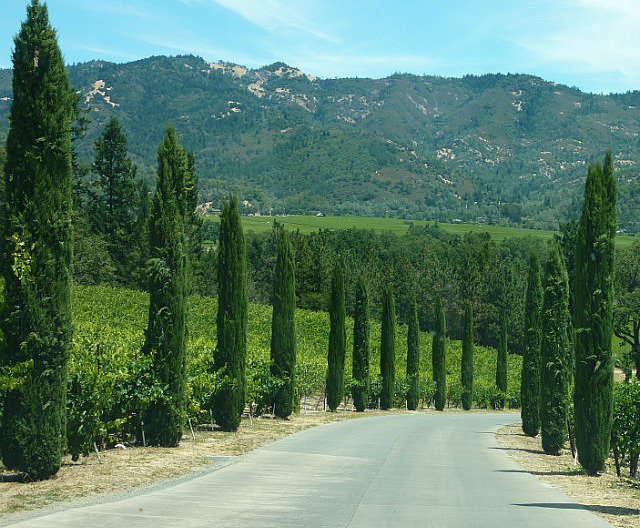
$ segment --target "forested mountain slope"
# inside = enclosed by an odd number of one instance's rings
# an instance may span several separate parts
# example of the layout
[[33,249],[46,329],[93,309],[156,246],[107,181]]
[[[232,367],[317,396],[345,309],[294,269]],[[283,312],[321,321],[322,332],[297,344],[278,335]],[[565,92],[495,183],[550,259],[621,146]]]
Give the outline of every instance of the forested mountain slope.
[[[316,79],[280,62],[257,70],[227,63],[209,63],[194,56],[156,57],[125,64],[93,62],[68,67],[71,82],[91,111],[88,135],[76,145],[86,162],[93,158],[93,142],[110,116],[117,115],[129,140],[129,150],[143,174],[153,181],[156,150],[167,122],[174,124],[184,145],[196,154],[203,200],[216,202],[231,189],[238,192],[247,212],[301,212],[318,211],[448,220],[504,222],[522,226],[551,228],[577,214],[588,161],[602,157],[606,148],[612,151],[618,175],[621,226],[632,232],[640,230],[636,213],[640,195],[637,166],[640,161],[640,91],[621,95],[595,95],[526,75],[467,76],[461,79],[399,74],[383,79]],[[0,69],[0,140],[4,142],[11,99],[11,72]]]

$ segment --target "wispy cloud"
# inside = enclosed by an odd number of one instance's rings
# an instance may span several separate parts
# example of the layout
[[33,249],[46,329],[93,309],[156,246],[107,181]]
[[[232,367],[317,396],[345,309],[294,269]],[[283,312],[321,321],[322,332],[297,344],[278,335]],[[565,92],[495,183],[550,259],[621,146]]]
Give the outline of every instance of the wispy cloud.
[[612,74],[640,88],[640,33],[636,30],[640,25],[640,3],[618,0],[569,0],[563,3],[564,7],[559,13],[560,19],[555,20],[554,28],[543,28],[515,38],[516,43],[530,54],[532,62],[568,72],[594,76]]
[[307,3],[283,0],[211,0],[217,4],[236,13],[253,24],[272,33],[280,33],[292,31],[301,32],[329,42],[337,43],[340,39],[328,32],[318,29],[306,13],[303,8]]

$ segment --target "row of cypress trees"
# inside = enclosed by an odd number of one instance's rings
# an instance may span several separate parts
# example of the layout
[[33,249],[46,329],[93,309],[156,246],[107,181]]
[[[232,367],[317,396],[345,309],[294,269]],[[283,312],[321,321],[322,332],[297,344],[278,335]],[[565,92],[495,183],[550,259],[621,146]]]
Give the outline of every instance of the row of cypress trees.
[[[326,391],[327,405],[331,411],[335,411],[344,397],[344,372],[346,339],[344,297],[344,272],[339,262],[333,268],[329,308],[330,326]],[[368,295],[364,279],[360,276],[356,279],[352,375],[353,379],[352,394],[355,410],[361,412],[366,408],[369,394],[369,330]],[[382,292],[381,342],[380,351],[380,371],[382,384],[380,398],[380,408],[387,409],[392,408],[395,392],[395,304],[391,285],[386,284]],[[420,394],[419,387],[420,349],[416,299],[412,296],[409,301],[409,318],[407,328],[407,356],[406,377],[408,385],[406,396],[407,409],[414,410],[418,407]],[[436,301],[436,325],[433,336],[432,353],[433,378],[436,385],[434,401],[436,410],[443,410],[446,403],[446,322],[442,303],[439,296]],[[466,303],[461,374],[463,390],[463,407],[466,411],[472,407],[474,350],[473,339],[473,318],[471,304]]]
[[[558,241],[552,242],[545,270],[545,287],[541,286],[539,261],[534,253],[530,259],[526,304],[525,349],[522,376],[522,427],[526,435],[535,436],[541,431],[543,450],[549,454],[558,454],[567,436],[567,421],[571,381],[574,380],[573,398],[575,417],[575,438],[579,461],[588,474],[594,475],[603,470],[609,451],[613,406],[613,358],[612,354],[614,245],[617,222],[615,178],[611,153],[607,151],[603,166],[598,162],[589,164],[585,190],[584,201],[575,250],[576,266],[573,322],[569,308],[569,282],[564,258]],[[576,336],[572,348],[572,335]]]

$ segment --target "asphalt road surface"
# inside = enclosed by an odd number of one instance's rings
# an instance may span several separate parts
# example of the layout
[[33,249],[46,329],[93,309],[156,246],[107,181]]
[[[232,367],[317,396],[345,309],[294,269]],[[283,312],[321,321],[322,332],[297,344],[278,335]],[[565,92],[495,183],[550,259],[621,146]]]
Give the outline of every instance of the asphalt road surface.
[[87,506],[66,508],[45,516],[32,517],[11,526],[66,527],[160,527],[164,526],[251,527],[448,527],[463,528],[480,527],[591,528],[612,526],[523,470],[495,442],[495,432],[500,426],[518,421],[519,415],[496,413],[479,414],[447,413],[432,415],[408,413],[337,422],[307,430],[263,447],[202,474],[124,497],[102,499]]

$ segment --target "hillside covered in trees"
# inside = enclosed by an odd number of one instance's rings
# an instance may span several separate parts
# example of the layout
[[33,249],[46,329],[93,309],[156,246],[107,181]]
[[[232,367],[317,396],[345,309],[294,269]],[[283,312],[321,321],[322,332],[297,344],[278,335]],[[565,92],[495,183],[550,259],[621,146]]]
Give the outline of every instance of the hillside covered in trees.
[[[142,175],[153,185],[156,149],[168,121],[173,124],[187,149],[194,152],[200,179],[201,200],[218,204],[230,191],[237,192],[245,212],[301,213],[315,211],[424,219],[477,221],[556,229],[558,223],[578,216],[587,163],[611,148],[618,179],[620,228],[636,233],[640,226],[631,213],[638,204],[640,187],[635,168],[640,159],[640,92],[615,95],[595,95],[526,75],[492,75],[451,78],[398,74],[382,79],[316,79],[280,62],[255,70],[228,63],[209,63],[195,56],[155,57],[126,64],[91,62],[68,67],[70,82],[79,95],[81,106],[90,108],[88,133],[75,143],[81,160],[93,159],[93,143],[111,117],[117,117],[129,141],[129,150]],[[10,70],[0,70],[0,143],[4,143],[8,128],[6,117],[12,100]]]

